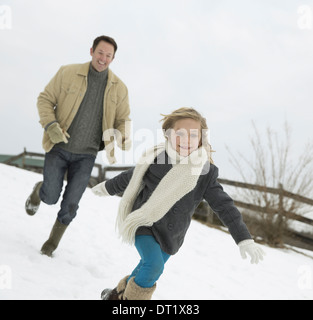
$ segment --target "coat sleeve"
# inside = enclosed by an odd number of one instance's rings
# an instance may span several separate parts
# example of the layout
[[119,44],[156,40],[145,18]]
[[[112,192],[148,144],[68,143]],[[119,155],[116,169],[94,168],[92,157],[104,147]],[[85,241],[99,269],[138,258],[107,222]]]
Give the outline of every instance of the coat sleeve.
[[113,196],[114,195],[118,195],[124,192],[128,185],[130,181],[133,174],[134,168],[132,168],[128,170],[123,172],[115,177],[105,182],[105,187],[109,194]]
[[58,103],[58,98],[60,94],[62,81],[61,81],[63,69],[62,66],[54,77],[53,77],[45,88],[43,92],[41,92],[37,100],[37,107],[40,119],[39,123],[40,122],[43,128],[44,128],[49,124],[56,121],[55,109]]
[[128,91],[127,87],[123,84],[124,83],[120,84],[120,95],[118,103],[116,110],[116,115],[114,123],[114,127],[121,135],[120,139],[117,139],[117,144],[120,149],[125,150],[129,150],[131,146],[130,136],[131,134],[131,128],[130,111]]
[[222,186],[217,182],[218,174],[218,168],[211,164],[211,168],[209,174],[210,178],[208,183],[207,188],[204,194],[204,198],[221,221],[228,229],[233,238],[237,244],[241,241],[252,238],[245,223],[244,222],[241,214],[235,205],[233,201],[229,195],[224,191]]

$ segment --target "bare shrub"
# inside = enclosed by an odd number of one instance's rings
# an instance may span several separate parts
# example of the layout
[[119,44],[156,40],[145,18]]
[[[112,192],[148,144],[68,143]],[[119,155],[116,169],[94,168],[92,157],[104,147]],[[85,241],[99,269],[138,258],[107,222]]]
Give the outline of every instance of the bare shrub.
[[[291,130],[289,125],[285,123],[283,129],[283,135],[280,135],[269,127],[266,129],[266,133],[262,135],[253,121],[252,123],[254,134],[250,139],[253,155],[252,159],[248,158],[247,153],[238,152],[235,154],[227,147],[228,151],[231,156],[230,161],[233,166],[239,173],[243,182],[255,184],[266,187],[279,188],[307,197],[312,197],[313,193],[313,143],[307,143],[302,153],[298,157],[293,151],[291,140]],[[283,198],[273,194],[245,189],[241,189],[236,194],[237,200],[243,201],[260,206],[264,208],[263,212],[254,214],[253,220],[256,224],[253,228],[259,234],[270,244],[277,246],[282,245],[282,236],[288,225],[288,212],[292,212],[301,215],[307,215],[312,208],[300,202],[287,198]],[[275,209],[275,213],[269,209]]]

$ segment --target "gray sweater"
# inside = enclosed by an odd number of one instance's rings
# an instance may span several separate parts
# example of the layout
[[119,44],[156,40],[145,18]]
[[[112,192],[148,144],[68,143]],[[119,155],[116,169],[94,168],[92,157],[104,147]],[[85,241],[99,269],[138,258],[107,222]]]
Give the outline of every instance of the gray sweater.
[[90,154],[96,156],[99,150],[99,147],[102,140],[102,130],[103,104],[104,94],[107,82],[108,74],[108,69],[100,73],[94,70],[90,63],[90,70],[89,68],[87,91],[76,115],[68,131],[70,136],[68,144],[62,143],[58,144],[57,146],[72,153],[79,154]]
[[[150,227],[139,227],[137,231],[136,235],[153,235],[163,251],[171,255],[176,254],[184,241],[185,236],[191,222],[192,217],[199,203],[204,199],[208,202],[212,209],[223,223],[228,229],[237,244],[241,241],[252,238],[244,222],[240,213],[234,204],[232,199],[224,192],[222,186],[217,182],[218,172],[218,168],[211,163],[210,170],[207,174],[200,176],[197,184],[194,190],[187,194],[174,205],[166,214],[163,218],[155,223]],[[144,188],[138,196],[134,204],[132,211],[141,207],[149,198],[161,180],[172,167],[170,160],[165,151],[165,155],[160,153],[159,157],[165,157],[165,163],[155,159],[154,163],[150,165],[143,178]],[[109,194],[113,195],[122,193],[126,188],[132,176],[134,169],[130,169],[107,181],[105,185]]]

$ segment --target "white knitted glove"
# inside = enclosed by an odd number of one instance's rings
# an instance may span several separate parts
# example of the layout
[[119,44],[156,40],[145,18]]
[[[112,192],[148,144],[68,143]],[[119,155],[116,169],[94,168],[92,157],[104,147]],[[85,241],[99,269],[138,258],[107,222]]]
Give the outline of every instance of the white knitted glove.
[[247,258],[247,252],[251,258],[251,264],[258,264],[260,260],[263,260],[263,255],[264,257],[265,253],[260,246],[256,245],[252,239],[250,239],[242,241],[238,244],[242,258],[245,259]]
[[110,195],[106,189],[105,186],[105,182],[101,182],[103,183],[100,183],[91,189],[94,194],[98,196],[108,196]]

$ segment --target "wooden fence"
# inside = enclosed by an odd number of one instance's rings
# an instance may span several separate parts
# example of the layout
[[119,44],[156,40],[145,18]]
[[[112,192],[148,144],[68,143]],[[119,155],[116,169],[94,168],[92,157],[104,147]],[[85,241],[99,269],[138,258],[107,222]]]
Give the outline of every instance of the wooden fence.
[[[18,155],[9,157],[2,162],[8,165],[14,166],[38,173],[43,173],[44,159],[45,155],[40,153],[29,152],[24,149],[24,151]],[[96,175],[93,174],[90,179],[89,188],[104,180],[105,174],[100,164],[95,164],[94,167],[97,171]]]
[[[224,185],[251,190],[254,190],[263,193],[267,193],[276,195],[279,197],[278,208],[272,208],[259,206],[252,203],[246,203],[241,201],[235,200],[235,205],[241,208],[260,213],[273,214],[277,214],[285,216],[289,219],[301,222],[309,226],[313,226],[313,219],[285,210],[284,205],[284,199],[287,198],[297,201],[304,204],[312,206],[312,213],[313,211],[313,199],[289,192],[289,191],[283,189],[283,185],[280,185],[279,188],[274,188],[223,179],[218,179],[218,182]],[[16,156],[11,157],[2,162],[6,164],[18,166],[28,170],[39,172],[43,172],[43,163],[44,155],[39,153],[27,152],[25,148],[23,152]],[[132,166],[109,166],[102,168],[100,164],[95,164],[95,169],[97,169],[97,175],[93,174],[88,185],[91,187],[107,179],[107,174],[110,172],[121,172],[132,168]],[[300,233],[294,232],[291,237],[297,239],[297,241],[305,243],[305,248],[308,249],[313,250],[313,235],[311,236],[304,235]],[[41,162],[37,163],[36,162],[29,160],[34,158],[41,159]]]
[[[274,188],[257,185],[246,183],[239,182],[223,179],[217,179],[221,184],[258,191],[264,193],[268,193],[280,196],[279,197],[279,205],[278,209],[274,208],[263,207],[252,204],[246,203],[239,201],[235,201],[236,206],[250,210],[263,213],[274,214],[281,214],[286,216],[290,219],[299,221],[306,224],[313,226],[313,220],[297,214],[293,212],[287,211],[284,208],[283,201],[286,197],[305,204],[313,206],[313,203],[313,199],[307,198],[297,194],[292,193],[283,189],[283,185],[280,184],[279,188]],[[312,208],[313,213],[313,207]]]
[[[310,232],[304,232],[291,227],[286,226],[285,229],[280,230],[281,232],[280,236],[283,243],[313,251],[313,219],[304,216],[285,209],[284,204],[284,199],[287,198],[307,205],[312,206],[312,213],[313,211],[313,199],[302,196],[301,195],[292,193],[284,189],[281,183],[278,188],[274,188],[228,180],[224,179],[217,179],[221,184],[250,190],[254,190],[261,193],[267,193],[277,195],[279,200],[276,208],[264,206],[264,207],[236,200],[234,201],[236,206],[242,208],[262,214],[273,215],[277,215],[281,218],[284,217],[289,221],[291,220],[300,222],[306,225],[306,229],[311,230]],[[265,234],[259,229],[260,234],[261,232],[261,237]]]

